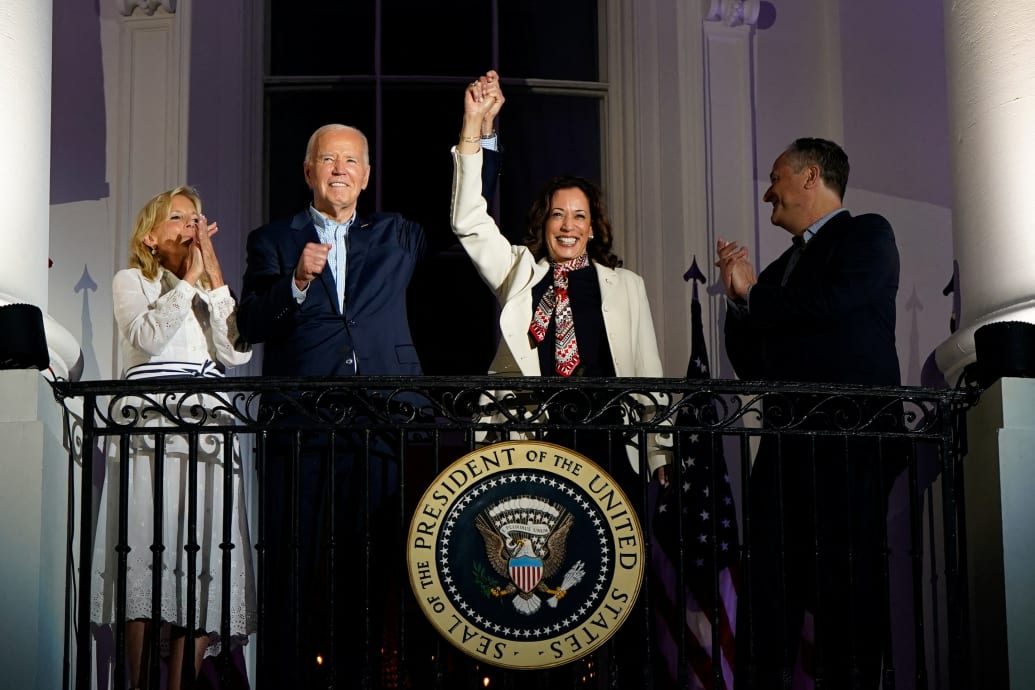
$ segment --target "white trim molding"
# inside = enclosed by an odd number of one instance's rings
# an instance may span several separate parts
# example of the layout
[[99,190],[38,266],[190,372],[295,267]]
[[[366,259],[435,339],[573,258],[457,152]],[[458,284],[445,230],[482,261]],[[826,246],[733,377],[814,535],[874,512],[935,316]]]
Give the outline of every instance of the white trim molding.
[[[190,1],[180,0],[178,13],[125,16],[119,22],[118,78],[114,137],[117,143],[112,189],[112,207],[115,211],[114,266],[126,266],[127,246],[138,210],[155,194],[185,182],[187,170],[190,57]],[[111,371],[120,371],[117,362]]]
[[706,12],[706,21],[721,22],[730,27],[745,25],[754,26],[757,22],[759,16],[761,4],[760,0],[704,0],[709,6]]
[[141,9],[146,15],[153,15],[161,6],[167,13],[172,14],[176,13],[177,0],[116,0],[119,12],[122,16],[131,16],[137,9]]
[[[706,186],[708,216],[705,248],[710,251],[719,237],[750,248],[757,263],[759,242],[756,193],[755,132],[755,27],[751,24],[731,25],[708,20],[702,23],[704,40],[704,109]],[[707,298],[708,316],[715,325],[708,342],[713,375],[733,379],[734,373],[725,357],[718,324],[726,301],[721,294],[713,293]],[[708,277],[708,286],[716,286],[719,280],[718,272],[707,253],[699,265]]]

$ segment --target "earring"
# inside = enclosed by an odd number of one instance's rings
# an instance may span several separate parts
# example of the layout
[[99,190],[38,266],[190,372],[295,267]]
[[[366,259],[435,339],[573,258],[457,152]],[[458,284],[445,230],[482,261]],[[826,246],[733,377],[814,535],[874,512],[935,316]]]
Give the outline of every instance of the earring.
[[153,245],[151,248],[150,246],[150,252],[152,256],[155,256],[156,254],[156,249]]

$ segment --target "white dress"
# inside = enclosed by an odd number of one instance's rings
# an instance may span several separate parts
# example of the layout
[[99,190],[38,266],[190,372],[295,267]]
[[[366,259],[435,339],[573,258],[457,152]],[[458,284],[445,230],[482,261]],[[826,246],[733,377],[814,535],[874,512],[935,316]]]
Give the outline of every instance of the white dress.
[[[237,350],[236,305],[226,286],[210,291],[190,285],[161,268],[158,278],[150,281],[137,268],[119,271],[113,279],[114,309],[126,379],[204,376],[221,376],[223,368],[248,362],[252,352]],[[208,654],[218,653],[222,601],[224,478],[224,434],[199,434],[197,472],[197,542],[194,628],[211,634]],[[189,446],[185,434],[166,435],[162,478],[162,576],[160,606],[162,622],[187,628],[188,592],[188,494]],[[155,434],[132,435],[128,455],[128,492],[127,620],[150,619],[154,539]],[[118,566],[118,505],[120,460],[119,437],[109,437],[105,478],[99,502],[92,577],[92,611],[95,624],[114,623]],[[243,467],[235,437],[233,444],[230,605],[231,638],[242,643],[256,628],[254,571],[242,479]],[[232,425],[231,415],[215,410],[219,399],[215,395],[156,396],[151,403],[175,412],[177,417],[191,419],[193,414],[206,414],[205,423]],[[108,409],[116,422],[159,428],[171,425],[163,415],[155,413],[136,419],[140,410],[149,406],[139,397],[117,399]]]

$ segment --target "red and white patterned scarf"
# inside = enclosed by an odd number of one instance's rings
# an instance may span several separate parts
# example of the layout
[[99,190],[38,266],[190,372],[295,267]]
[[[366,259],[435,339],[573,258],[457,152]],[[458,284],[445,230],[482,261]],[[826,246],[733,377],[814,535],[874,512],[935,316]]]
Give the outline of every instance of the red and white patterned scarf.
[[538,342],[542,342],[545,337],[551,317],[556,313],[555,343],[555,371],[562,376],[569,376],[573,373],[580,361],[568,289],[568,272],[586,267],[589,263],[588,254],[583,254],[577,258],[561,263],[552,263],[553,271],[553,283],[545,292],[535,310],[529,331],[533,338]]

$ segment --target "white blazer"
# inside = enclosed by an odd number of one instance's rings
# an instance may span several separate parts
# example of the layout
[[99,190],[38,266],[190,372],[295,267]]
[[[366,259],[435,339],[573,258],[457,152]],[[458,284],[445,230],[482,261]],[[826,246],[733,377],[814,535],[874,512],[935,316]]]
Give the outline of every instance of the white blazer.
[[[528,333],[533,311],[532,290],[552,268],[546,258],[537,261],[527,247],[510,244],[487,211],[481,183],[482,153],[461,155],[453,147],[454,169],[451,218],[453,230],[484,281],[492,289],[501,305],[500,323],[501,341],[488,373],[502,375],[541,376],[538,351],[531,345]],[[659,377],[663,375],[650,308],[642,278],[631,271],[622,268],[612,269],[594,262],[601,293],[601,310],[616,377]],[[649,451],[648,461],[652,471],[669,461],[668,452],[659,445]],[[629,456],[634,468],[638,468],[638,456],[635,448],[629,448]]]

